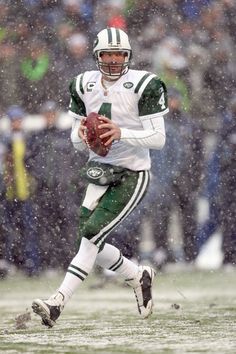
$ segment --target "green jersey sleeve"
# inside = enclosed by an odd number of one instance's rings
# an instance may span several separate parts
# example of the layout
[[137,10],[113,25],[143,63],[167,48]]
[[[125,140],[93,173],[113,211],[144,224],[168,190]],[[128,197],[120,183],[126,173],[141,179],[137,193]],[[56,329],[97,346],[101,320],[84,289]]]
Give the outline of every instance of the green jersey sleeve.
[[167,90],[165,84],[159,78],[155,76],[149,82],[143,91],[139,100],[138,103],[139,116],[151,115],[157,113],[163,114],[163,115],[168,112],[168,105]]
[[76,90],[76,86],[77,78],[74,78],[71,82],[69,86],[70,96],[71,96],[69,110],[77,115],[84,116],[86,116],[86,109],[83,101],[78,94]]

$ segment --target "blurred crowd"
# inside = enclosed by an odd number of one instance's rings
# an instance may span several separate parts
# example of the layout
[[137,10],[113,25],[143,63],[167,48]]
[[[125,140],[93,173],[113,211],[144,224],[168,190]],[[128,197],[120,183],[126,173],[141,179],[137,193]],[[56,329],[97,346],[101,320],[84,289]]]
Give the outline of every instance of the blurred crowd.
[[[236,66],[236,2],[232,0],[40,0],[0,0],[0,201],[0,277],[6,275],[9,265],[13,265],[30,276],[39,274],[48,269],[67,268],[75,248],[78,224],[78,207],[84,189],[79,172],[87,157],[87,153],[75,152],[70,142],[70,119],[66,112],[69,104],[68,86],[73,77],[86,70],[96,69],[92,54],[93,41],[98,31],[108,26],[119,27],[128,32],[133,50],[132,67],[154,72],[167,84],[170,112],[166,119],[167,143],[161,152],[151,151],[152,163],[152,175],[149,192],[137,211],[110,236],[110,242],[119,243],[127,257],[146,258],[157,268],[163,269],[168,262],[182,262],[187,266],[194,263],[206,241],[217,231],[222,235],[222,265],[236,266],[236,211],[235,198],[236,152],[236,94],[235,90]],[[153,240],[152,249],[146,254],[140,246],[148,228]],[[204,220],[199,220],[199,200],[205,200],[208,207]],[[175,224],[176,217],[181,238],[176,247]],[[130,236],[136,234],[136,244]]]

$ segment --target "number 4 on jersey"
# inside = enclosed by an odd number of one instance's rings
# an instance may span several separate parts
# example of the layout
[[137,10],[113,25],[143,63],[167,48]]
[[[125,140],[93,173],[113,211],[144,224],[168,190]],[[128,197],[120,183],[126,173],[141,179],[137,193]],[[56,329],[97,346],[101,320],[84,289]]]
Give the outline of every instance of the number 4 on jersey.
[[159,100],[158,103],[161,107],[162,110],[166,108],[165,104],[165,100],[164,91],[161,95]]

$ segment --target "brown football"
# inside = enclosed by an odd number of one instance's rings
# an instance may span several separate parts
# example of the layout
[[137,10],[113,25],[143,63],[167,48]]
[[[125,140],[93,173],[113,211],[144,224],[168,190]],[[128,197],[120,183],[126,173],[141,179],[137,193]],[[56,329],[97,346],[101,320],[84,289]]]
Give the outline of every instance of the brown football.
[[110,138],[100,139],[100,135],[105,133],[106,132],[110,130],[108,129],[99,129],[98,126],[102,124],[102,120],[98,118],[101,116],[97,113],[93,112],[91,112],[87,117],[85,121],[86,130],[85,133],[87,146],[95,153],[98,155],[103,156],[103,157],[107,155],[110,149],[111,145],[105,146],[105,142]]

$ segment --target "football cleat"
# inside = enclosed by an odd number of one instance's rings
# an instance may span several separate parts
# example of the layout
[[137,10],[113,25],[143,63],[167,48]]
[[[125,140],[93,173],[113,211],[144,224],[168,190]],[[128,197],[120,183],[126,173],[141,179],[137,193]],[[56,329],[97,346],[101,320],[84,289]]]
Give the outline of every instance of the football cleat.
[[54,326],[62,311],[64,307],[64,296],[62,293],[58,292],[50,297],[48,300],[44,300],[38,299],[33,300],[32,305],[33,312],[40,316],[42,320],[42,324],[50,328]]
[[134,279],[128,279],[127,278],[126,283],[133,288],[135,295],[137,303],[139,314],[140,314],[142,318],[146,318],[150,316],[152,313],[153,304],[152,293],[152,287],[153,281],[155,274],[155,272],[151,267],[147,266],[139,266],[139,271],[137,275]]

